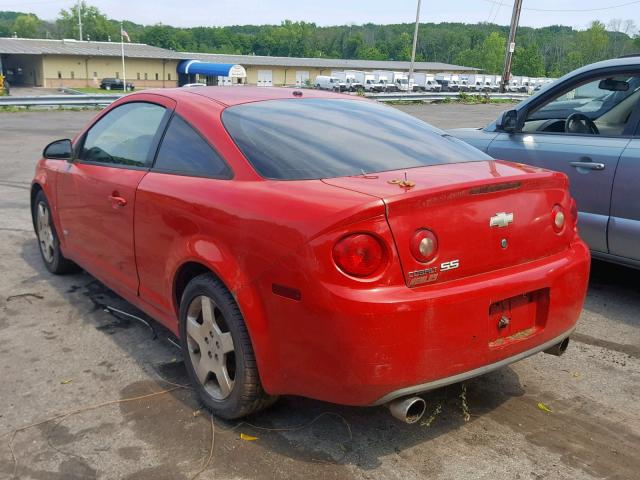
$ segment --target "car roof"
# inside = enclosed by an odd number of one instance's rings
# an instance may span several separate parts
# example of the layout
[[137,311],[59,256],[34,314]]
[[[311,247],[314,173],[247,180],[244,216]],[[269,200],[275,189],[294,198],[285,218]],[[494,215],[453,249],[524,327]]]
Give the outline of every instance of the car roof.
[[640,65],[640,54],[637,54],[611,59],[598,62],[587,65],[571,73],[576,73],[580,71],[586,71],[604,68],[624,66],[636,66]]
[[230,86],[205,86],[207,87],[189,88],[169,88],[144,90],[139,92],[140,94],[151,93],[155,93],[178,100],[187,96],[191,96],[196,95],[210,99],[226,106],[231,106],[245,103],[278,99],[323,98],[348,99],[361,99],[361,97],[347,95],[311,89],[272,87]]

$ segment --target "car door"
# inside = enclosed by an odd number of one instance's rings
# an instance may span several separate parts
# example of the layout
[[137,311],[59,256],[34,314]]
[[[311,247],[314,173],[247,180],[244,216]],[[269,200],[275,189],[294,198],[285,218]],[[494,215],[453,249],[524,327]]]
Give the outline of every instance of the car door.
[[137,293],[138,279],[135,260],[133,227],[135,196],[138,185],[150,167],[158,142],[174,106],[172,100],[153,95],[139,95],[135,100],[116,106],[100,117],[78,140],[75,147],[77,157],[59,172],[57,196],[58,211],[66,248],[74,260],[117,292],[126,293]]
[[[569,176],[571,193],[578,205],[580,234],[594,252],[609,253],[607,232],[611,207],[611,195],[619,159],[630,141],[633,125],[631,120],[639,92],[640,77],[623,75],[630,85],[627,91],[612,91],[601,88],[601,81],[613,75],[601,75],[587,79],[581,78],[574,84],[568,83],[560,93],[552,93],[536,108],[524,113],[524,124],[521,130],[514,133],[499,133],[489,146],[488,153],[495,158],[510,160],[563,172]],[[565,131],[566,118],[572,114],[581,114],[593,122],[599,130],[597,134],[589,130],[588,122],[569,132]]]
[[631,140],[620,159],[614,182],[611,204],[611,215],[608,233],[609,253],[616,256],[640,262],[640,203],[639,199],[640,189],[640,126],[639,124],[635,139]]

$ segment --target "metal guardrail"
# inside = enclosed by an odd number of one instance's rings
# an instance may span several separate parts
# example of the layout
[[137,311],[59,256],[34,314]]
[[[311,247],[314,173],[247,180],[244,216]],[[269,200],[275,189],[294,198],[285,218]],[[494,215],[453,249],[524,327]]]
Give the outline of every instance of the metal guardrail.
[[0,106],[62,106],[107,105],[119,99],[122,95],[116,94],[97,94],[93,95],[57,95],[35,96],[0,96]]
[[[26,96],[19,97],[17,96],[0,96],[0,106],[65,106],[108,105],[123,96],[123,94],[84,94],[80,95],[76,94],[66,95]],[[433,93],[429,92],[421,93],[369,93],[365,94],[366,97],[380,101],[441,101],[447,99],[456,100],[460,99],[460,93],[456,92],[441,92]],[[526,98],[530,95],[522,93],[491,93],[487,94],[483,93],[464,93],[465,96],[487,96],[491,99],[502,100],[521,100]]]
[[[457,100],[461,98],[460,92],[436,92],[406,93],[399,92],[395,93],[366,93],[365,97],[384,102],[385,101],[441,101],[446,99]],[[497,100],[522,100],[529,97],[530,95],[523,93],[486,93],[462,92],[465,97],[486,97]]]

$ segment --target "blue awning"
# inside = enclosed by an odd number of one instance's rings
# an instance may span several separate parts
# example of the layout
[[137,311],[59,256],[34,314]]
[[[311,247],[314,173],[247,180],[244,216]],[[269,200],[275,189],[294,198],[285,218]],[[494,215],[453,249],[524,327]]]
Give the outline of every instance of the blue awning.
[[180,74],[199,74],[211,76],[222,76],[236,78],[242,78],[246,77],[246,70],[240,65],[232,64],[209,63],[196,60],[184,60],[178,64],[177,71]]

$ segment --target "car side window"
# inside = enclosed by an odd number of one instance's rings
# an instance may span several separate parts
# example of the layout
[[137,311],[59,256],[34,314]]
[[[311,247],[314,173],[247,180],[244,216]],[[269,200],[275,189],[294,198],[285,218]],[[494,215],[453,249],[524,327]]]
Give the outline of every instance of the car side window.
[[628,124],[634,109],[640,100],[640,76],[622,75],[599,77],[586,83],[581,84],[552,98],[541,106],[528,114],[524,124],[523,132],[530,133],[572,133],[614,136],[626,134]]
[[192,176],[223,178],[231,178],[232,174],[231,170],[221,157],[197,131],[178,115],[174,115],[163,138],[154,166],[154,171]]
[[163,106],[144,102],[131,102],[115,108],[93,125],[86,135],[80,155],[80,160],[85,162],[119,166],[125,166],[144,167],[150,165],[151,155],[151,148],[166,111]]

